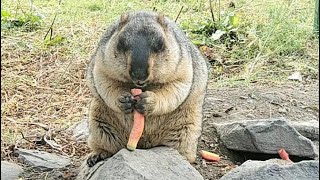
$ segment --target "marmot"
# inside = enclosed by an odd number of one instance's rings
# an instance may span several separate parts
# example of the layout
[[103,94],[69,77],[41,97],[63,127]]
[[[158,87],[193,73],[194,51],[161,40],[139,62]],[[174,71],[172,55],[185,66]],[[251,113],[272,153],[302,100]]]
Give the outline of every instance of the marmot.
[[[208,75],[208,68],[206,60],[174,21],[160,13],[143,11],[137,11],[124,14],[108,28],[99,43],[98,47],[87,68],[87,82],[93,97],[89,110],[89,131],[88,144],[92,151],[87,158],[87,163],[89,167],[106,158],[110,157],[126,146],[133,123],[133,107],[145,115],[145,127],[137,148],[150,148],[158,146],[166,146],[174,148],[190,162],[195,162],[198,141],[202,128],[202,108],[206,91]],[[133,101],[130,92],[131,88],[139,88],[143,91],[138,102]]]

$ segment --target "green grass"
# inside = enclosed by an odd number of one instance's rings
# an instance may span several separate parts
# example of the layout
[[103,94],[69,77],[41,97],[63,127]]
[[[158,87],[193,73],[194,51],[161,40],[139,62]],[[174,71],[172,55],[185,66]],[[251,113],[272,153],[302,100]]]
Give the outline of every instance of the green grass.
[[[39,122],[47,124],[53,127],[67,127],[76,121],[80,120],[87,112],[90,96],[84,80],[86,66],[102,34],[108,25],[118,17],[122,12],[141,9],[150,10],[155,9],[175,19],[183,5],[183,9],[177,22],[192,41],[197,43],[202,51],[206,54],[212,65],[211,87],[228,86],[248,86],[251,82],[266,83],[285,83],[289,75],[296,71],[300,71],[305,79],[318,80],[319,52],[318,40],[313,33],[314,0],[244,0],[236,1],[234,9],[228,7],[230,1],[222,0],[219,7],[218,1],[211,1],[216,23],[212,23],[209,1],[205,0],[193,0],[175,1],[171,0],[143,1],[135,0],[131,1],[79,0],[57,1],[39,0],[16,0],[12,1],[4,0],[1,4],[1,42],[2,46],[1,61],[2,74],[1,79],[1,121],[9,118],[23,122]],[[239,39],[234,42],[228,37],[214,41],[206,31],[214,25],[230,34],[232,28]],[[2,143],[15,143],[16,135],[12,138],[8,137],[16,127],[11,121],[2,121],[2,135],[5,139]],[[233,12],[239,18],[237,26],[229,28],[230,24],[224,25],[225,18],[229,18]],[[45,37],[55,16],[57,17],[52,27],[52,38]],[[218,16],[222,10],[227,13],[220,15],[220,22]],[[34,6],[29,6],[32,1]],[[229,44],[233,43],[230,49]]]

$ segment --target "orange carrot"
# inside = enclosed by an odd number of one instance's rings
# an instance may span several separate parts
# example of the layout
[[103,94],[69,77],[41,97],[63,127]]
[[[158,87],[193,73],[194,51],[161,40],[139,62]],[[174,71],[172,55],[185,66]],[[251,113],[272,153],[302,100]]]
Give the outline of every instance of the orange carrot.
[[282,148],[282,149],[279,150],[278,153],[281,158],[281,159],[291,161],[289,158],[289,154],[285,151],[286,150]]
[[211,161],[219,161],[220,159],[219,155],[217,154],[202,150],[200,153],[203,159]]
[[[144,115],[140,113],[136,110],[134,110],[134,120],[133,125],[129,138],[127,145],[127,149],[131,150],[135,150],[137,146],[138,142],[142,135],[144,127]],[[137,96],[141,94],[142,92],[142,90],[140,89],[131,89],[131,92],[133,96]]]
[[142,90],[141,89],[137,89],[133,88],[135,89],[131,89],[131,93],[134,97],[135,99],[137,95],[138,97],[142,92]]

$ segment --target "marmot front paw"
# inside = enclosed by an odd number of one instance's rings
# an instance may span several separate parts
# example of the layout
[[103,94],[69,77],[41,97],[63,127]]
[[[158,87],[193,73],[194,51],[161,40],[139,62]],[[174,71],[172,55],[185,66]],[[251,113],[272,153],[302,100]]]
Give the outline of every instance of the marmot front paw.
[[133,100],[133,96],[129,93],[125,93],[123,94],[118,98],[118,102],[119,102],[118,106],[120,110],[126,113],[131,113],[133,110],[134,105],[135,101]]
[[155,93],[154,93],[150,91],[144,91],[146,92],[142,92],[137,101],[134,105],[134,108],[139,112],[143,114],[147,115],[152,113],[155,107],[156,101],[156,97]]

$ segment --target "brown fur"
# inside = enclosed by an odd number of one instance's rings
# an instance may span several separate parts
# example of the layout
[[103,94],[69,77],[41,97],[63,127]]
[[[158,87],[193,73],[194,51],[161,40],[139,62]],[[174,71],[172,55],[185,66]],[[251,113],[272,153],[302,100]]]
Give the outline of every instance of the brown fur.
[[165,50],[158,53],[151,53],[148,60],[148,76],[147,80],[148,84],[142,88],[141,100],[137,104],[141,106],[145,115],[145,128],[142,136],[138,144],[137,148],[150,148],[158,146],[168,146],[176,149],[191,162],[195,161],[198,139],[201,133],[202,125],[202,107],[205,95],[208,75],[207,65],[205,60],[197,49],[187,38],[174,22],[166,17],[156,13],[139,11],[125,14],[117,21],[110,26],[100,42],[96,52],[93,56],[87,71],[87,82],[93,96],[89,112],[89,134],[88,143],[92,151],[88,158],[88,164],[91,166],[97,162],[113,155],[126,146],[133,122],[133,114],[123,109],[124,104],[120,102],[125,96],[130,96],[130,89],[136,87],[129,74],[129,70],[131,67],[131,55],[130,51],[124,53],[117,50],[118,39],[120,34],[126,32],[129,26],[132,33],[132,40],[130,36],[128,41],[134,40],[134,33],[142,29],[147,30],[154,31],[159,34],[164,38],[165,46]]

